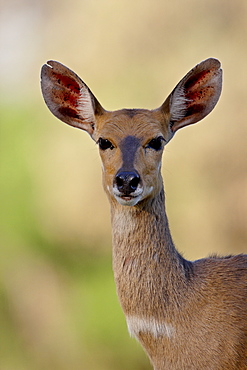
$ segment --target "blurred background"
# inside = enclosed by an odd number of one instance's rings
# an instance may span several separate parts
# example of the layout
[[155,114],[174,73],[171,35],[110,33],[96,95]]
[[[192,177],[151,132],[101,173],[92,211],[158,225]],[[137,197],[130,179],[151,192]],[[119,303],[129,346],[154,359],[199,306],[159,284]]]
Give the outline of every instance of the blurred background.
[[199,124],[179,131],[174,139],[166,148],[163,163],[168,214],[173,238],[180,252],[188,259],[196,259],[212,253],[225,254],[247,252],[247,95],[246,91],[247,35],[247,0],[226,1],[222,0],[134,0],[76,0],[71,2],[63,0],[1,0],[0,9],[0,370],[146,370],[151,369],[148,359],[137,342],[129,337],[124,318],[117,300],[111,265],[111,234],[108,202],[101,186],[101,169],[97,148],[87,134],[59,122],[47,109],[40,92],[39,77],[41,65],[51,58],[71,67],[85,81],[105,108],[111,110],[124,107],[155,108],[159,106],[177,83],[195,64],[209,57],[216,57],[223,63],[224,83],[221,99],[212,114]]

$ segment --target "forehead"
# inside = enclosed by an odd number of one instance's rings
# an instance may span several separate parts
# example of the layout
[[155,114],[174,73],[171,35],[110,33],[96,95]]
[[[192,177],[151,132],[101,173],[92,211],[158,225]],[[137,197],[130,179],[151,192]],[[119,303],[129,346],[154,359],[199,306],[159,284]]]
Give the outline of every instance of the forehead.
[[152,138],[156,136],[162,135],[162,130],[161,125],[159,121],[153,111],[146,110],[142,109],[125,109],[117,111],[112,112],[108,112],[97,122],[96,129],[96,133],[97,139],[101,137],[118,141],[119,142],[125,138],[130,136],[138,138],[138,142],[139,141]]

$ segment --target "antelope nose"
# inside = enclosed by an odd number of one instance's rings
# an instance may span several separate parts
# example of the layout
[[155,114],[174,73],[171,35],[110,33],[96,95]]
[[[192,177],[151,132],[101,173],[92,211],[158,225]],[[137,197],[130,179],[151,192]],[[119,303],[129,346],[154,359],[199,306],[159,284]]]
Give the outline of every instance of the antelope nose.
[[135,171],[122,171],[118,172],[115,178],[115,182],[118,189],[122,194],[128,195],[136,190],[140,182],[140,178],[139,174]]

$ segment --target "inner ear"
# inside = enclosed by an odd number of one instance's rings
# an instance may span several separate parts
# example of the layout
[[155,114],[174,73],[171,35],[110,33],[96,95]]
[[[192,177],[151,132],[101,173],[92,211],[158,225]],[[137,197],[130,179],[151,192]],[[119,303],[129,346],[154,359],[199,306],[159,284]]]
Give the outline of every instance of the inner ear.
[[72,126],[85,130],[91,135],[93,134],[97,116],[102,115],[105,111],[85,83],[71,70],[60,63],[54,61],[50,61],[42,67],[41,74],[41,87],[44,99],[48,107],[55,116],[64,122]]
[[161,109],[169,119],[169,123],[171,132],[174,133],[179,129],[185,126],[198,122],[211,112],[215,106],[220,96],[222,87],[222,72],[220,62],[215,59],[211,58],[202,62],[192,69],[178,84],[161,107]]

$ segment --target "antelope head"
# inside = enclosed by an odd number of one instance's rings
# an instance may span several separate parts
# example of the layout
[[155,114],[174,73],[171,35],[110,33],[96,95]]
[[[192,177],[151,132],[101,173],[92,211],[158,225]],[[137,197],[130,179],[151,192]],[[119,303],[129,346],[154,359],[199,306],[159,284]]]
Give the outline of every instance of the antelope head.
[[222,71],[218,60],[210,58],[200,63],[187,74],[177,85],[162,105],[158,108],[153,110],[139,109],[123,109],[115,111],[109,111],[105,110],[84,82],[72,71],[58,62],[50,61],[42,67],[41,78],[41,86],[44,99],[48,107],[57,118],[70,125],[86,131],[98,145],[102,161],[104,189],[111,201],[127,206],[134,206],[147,199],[155,197],[160,191],[163,185],[160,171],[162,155],[164,147],[171,139],[177,130],[183,127],[197,122],[210,113],[218,101],[221,92],[222,78]]

